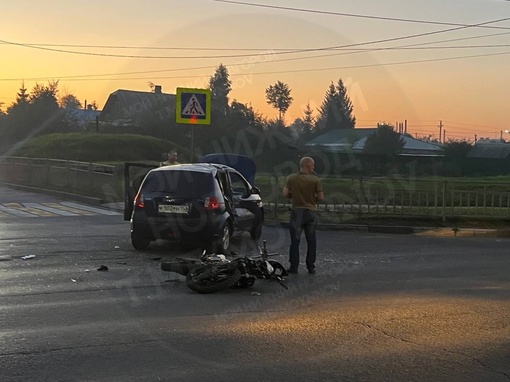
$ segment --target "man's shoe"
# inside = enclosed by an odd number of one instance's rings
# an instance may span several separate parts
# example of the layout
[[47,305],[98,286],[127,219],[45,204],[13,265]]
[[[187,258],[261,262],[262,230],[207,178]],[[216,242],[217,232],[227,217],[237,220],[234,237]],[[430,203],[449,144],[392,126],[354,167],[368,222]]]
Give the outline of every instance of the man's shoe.
[[294,268],[289,268],[288,270],[287,268],[287,273],[292,274],[298,274],[298,270]]
[[310,274],[315,274],[316,273],[315,269],[309,269],[308,272]]

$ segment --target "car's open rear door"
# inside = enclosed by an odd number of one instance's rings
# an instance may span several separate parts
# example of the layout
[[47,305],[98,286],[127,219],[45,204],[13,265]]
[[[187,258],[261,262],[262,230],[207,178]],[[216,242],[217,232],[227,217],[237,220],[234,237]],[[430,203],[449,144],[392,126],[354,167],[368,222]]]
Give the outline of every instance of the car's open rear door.
[[143,180],[148,172],[156,166],[150,164],[142,163],[125,163],[124,170],[124,216],[124,220],[130,220],[133,208],[134,199]]

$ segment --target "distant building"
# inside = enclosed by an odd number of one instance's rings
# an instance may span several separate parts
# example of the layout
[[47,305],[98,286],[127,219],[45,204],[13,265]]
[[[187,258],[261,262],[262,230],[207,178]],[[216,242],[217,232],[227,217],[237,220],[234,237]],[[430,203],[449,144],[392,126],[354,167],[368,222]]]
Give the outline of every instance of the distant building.
[[337,153],[343,153],[352,152],[352,147],[357,141],[374,133],[378,129],[374,128],[356,128],[354,129],[334,129],[316,137],[305,144],[308,149],[315,148],[326,152]]
[[498,139],[486,139],[484,140],[478,140],[469,152],[467,158],[471,171],[476,175],[497,175],[508,174],[510,171],[510,144]]
[[66,119],[74,124],[78,127],[83,127],[88,124],[95,123],[101,112],[100,110],[94,110],[91,108],[84,109],[72,108],[65,109]]
[[[360,154],[362,153],[368,137],[376,132],[377,128],[357,128],[353,129],[338,129],[329,131],[304,144],[308,148],[318,148],[324,151],[332,153],[349,153]],[[441,145],[419,140],[405,134],[398,134],[404,139],[404,146],[400,156],[414,156],[443,157],[443,150]]]
[[126,125],[135,125],[139,124],[147,113],[153,113],[162,118],[168,118],[175,113],[175,95],[162,93],[162,86],[155,86],[154,91],[149,92],[126,90],[120,89],[110,94],[98,119],[102,122],[108,123],[119,126]]

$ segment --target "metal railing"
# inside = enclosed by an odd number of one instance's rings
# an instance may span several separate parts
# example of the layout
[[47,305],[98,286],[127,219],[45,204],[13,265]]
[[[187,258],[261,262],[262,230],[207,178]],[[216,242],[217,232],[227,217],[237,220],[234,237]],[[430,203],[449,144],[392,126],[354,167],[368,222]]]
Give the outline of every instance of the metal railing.
[[[506,219],[510,218],[510,194],[508,185],[504,183],[477,181],[466,181],[451,179],[427,179],[413,178],[407,179],[395,177],[383,178],[349,178],[338,176],[321,177],[325,192],[325,200],[318,205],[321,214],[337,221],[345,221],[370,217],[390,218],[399,217],[421,217],[446,219],[455,218]],[[123,167],[64,160],[16,157],[0,157],[0,182],[66,192],[74,194],[99,198],[106,201],[124,201],[124,180]],[[268,213],[277,218],[283,218],[290,208],[290,202],[281,196],[286,176],[258,173],[255,184],[259,187]]]
[[[510,219],[510,195],[508,184],[503,182],[469,181],[450,179],[433,179],[373,178],[350,178],[330,176],[322,179],[326,199],[318,205],[319,212],[324,216],[329,216],[341,221],[370,217],[391,218],[399,217],[412,218],[438,218],[444,221],[454,218],[497,219]],[[257,178],[257,186],[261,189],[261,193],[267,209],[277,217],[291,208],[291,202],[280,196],[286,177],[267,174]]]
[[36,158],[14,157],[0,157],[0,181],[6,183],[51,190],[67,192],[73,194],[94,197],[110,201],[123,200],[123,171],[122,167],[66,160]]

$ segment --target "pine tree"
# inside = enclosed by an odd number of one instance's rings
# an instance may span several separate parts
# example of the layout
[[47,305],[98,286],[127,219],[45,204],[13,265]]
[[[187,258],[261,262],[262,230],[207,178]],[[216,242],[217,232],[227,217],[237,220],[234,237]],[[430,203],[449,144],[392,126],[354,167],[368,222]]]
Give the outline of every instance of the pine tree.
[[309,101],[305,107],[304,112],[303,110],[304,116],[303,121],[304,127],[303,125],[304,131],[304,132],[309,133],[313,131],[314,126],[315,122],[315,117],[314,119],[313,114],[314,110],[310,107]]
[[355,118],[352,113],[353,109],[352,103],[347,93],[347,90],[342,81],[341,78],[336,85],[332,82],[329,87],[319,111],[319,117],[317,121],[317,127],[324,130],[339,129],[353,129],[355,126]]
[[7,113],[11,113],[14,109],[26,107],[29,103],[29,94],[26,89],[23,81],[22,84],[20,88],[18,93],[16,95],[16,99],[7,109]]
[[209,83],[209,87],[212,93],[212,109],[217,112],[221,115],[226,115],[229,109],[229,101],[228,94],[230,93],[232,81],[229,78],[228,69],[221,63],[216,70],[213,76],[211,76]]

